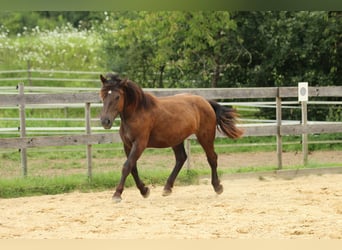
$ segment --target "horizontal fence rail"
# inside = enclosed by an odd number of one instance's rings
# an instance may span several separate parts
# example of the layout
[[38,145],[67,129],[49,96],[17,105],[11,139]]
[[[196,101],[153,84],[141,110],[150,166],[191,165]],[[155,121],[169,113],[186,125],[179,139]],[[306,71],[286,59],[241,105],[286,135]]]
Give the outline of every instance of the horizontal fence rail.
[[[270,88],[229,88],[201,89],[198,88],[194,89],[190,88],[180,89],[143,89],[147,92],[160,97],[185,93],[189,93],[202,96],[207,99],[244,99],[267,98],[273,98],[280,97],[278,98],[298,97],[298,87],[272,87]],[[23,95],[15,94],[7,94],[1,95],[0,106],[7,106],[25,104],[41,104],[64,103],[72,104],[75,103],[101,103],[98,92],[94,93],[74,93],[52,94],[27,94]],[[342,97],[342,86],[336,86],[332,87],[309,87],[309,96],[314,97]]]
[[[91,145],[96,144],[102,144],[120,142],[121,140],[117,132],[107,133],[93,133],[90,123],[92,119],[90,116],[90,105],[95,106],[100,106],[101,101],[98,93],[99,89],[83,89],[79,93],[65,91],[65,93],[37,93],[29,91],[38,91],[40,88],[32,87],[25,87],[26,93],[22,83],[19,87],[19,93],[0,93],[0,106],[2,108],[19,106],[20,114],[20,138],[0,138],[0,148],[20,148],[22,153],[22,157],[25,158],[25,150],[28,148],[54,146],[79,145],[87,145],[88,169],[88,174],[91,178]],[[338,133],[342,132],[342,122],[330,123],[312,123],[302,120],[300,124],[287,123],[281,120],[282,98],[293,98],[298,97],[298,87],[271,87],[269,88],[238,88],[194,89],[190,88],[182,89],[143,89],[147,92],[155,95],[159,97],[185,93],[189,93],[202,96],[207,99],[248,99],[269,98],[275,100],[276,108],[277,120],[269,124],[242,124],[238,125],[244,130],[244,136],[277,136],[277,143],[278,167],[282,168],[282,141],[281,137],[285,135],[304,135],[318,133]],[[85,109],[85,123],[84,134],[77,134],[58,136],[42,136],[28,137],[26,133],[26,124],[25,109],[29,108],[44,108],[44,105],[61,106],[69,106],[76,105]],[[342,97],[342,86],[331,86],[327,87],[309,87],[309,97]],[[217,133],[217,137],[223,137],[221,133]],[[23,170],[24,176],[27,170]],[[25,159],[22,160],[26,166]]]
[[[98,77],[102,72],[80,71],[76,71],[54,70],[38,70],[30,68],[29,64],[27,70],[0,70],[0,82],[10,82],[27,81],[31,84],[33,82],[80,82],[80,79],[77,79],[77,76],[86,76],[89,78],[82,78],[81,82],[89,82],[98,83]],[[31,76],[34,74],[39,76]]]

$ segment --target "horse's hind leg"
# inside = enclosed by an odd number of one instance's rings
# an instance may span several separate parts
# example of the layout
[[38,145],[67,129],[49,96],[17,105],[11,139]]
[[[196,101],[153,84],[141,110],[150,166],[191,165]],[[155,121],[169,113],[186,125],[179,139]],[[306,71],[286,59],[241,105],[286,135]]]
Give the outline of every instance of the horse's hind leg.
[[205,150],[208,162],[211,168],[211,182],[215,191],[217,194],[221,194],[223,191],[223,187],[220,183],[217,172],[217,155],[214,150],[214,136],[205,136],[197,135],[197,138],[199,142],[203,148]]
[[184,142],[182,142],[182,143],[176,146],[172,147],[173,150],[175,154],[176,162],[175,166],[170,175],[164,187],[163,196],[167,196],[171,194],[173,185],[174,185],[174,182],[178,174],[185,162],[187,158],[187,156],[184,147]]

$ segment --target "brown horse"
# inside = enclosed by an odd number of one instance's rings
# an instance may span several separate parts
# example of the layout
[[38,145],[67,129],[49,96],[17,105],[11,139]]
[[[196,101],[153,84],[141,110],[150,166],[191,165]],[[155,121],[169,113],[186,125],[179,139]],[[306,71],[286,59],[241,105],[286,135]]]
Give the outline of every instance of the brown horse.
[[242,131],[235,126],[237,114],[235,110],[220,105],[213,101],[209,101],[200,96],[188,94],[184,94],[167,97],[158,98],[150,94],[144,92],[138,85],[127,79],[120,79],[119,76],[112,74],[107,74],[106,77],[100,76],[102,83],[102,87],[100,94],[103,104],[101,115],[101,123],[105,129],[110,129],[115,118],[120,115],[121,120],[120,133],[127,159],[123,166],[121,179],[113,196],[113,200],[119,202],[124,188],[124,184],[127,176],[131,173],[140,192],[144,198],[149,196],[149,188],[143,183],[139,177],[137,167],[137,161],[146,147],[160,148],[171,147],[175,153],[176,163],[165,185],[163,195],[165,196],[170,194],[175,180],[187,157],[184,147],[184,140],[192,134],[195,134],[199,142],[205,151],[211,170],[212,185],[217,194],[221,194],[223,190],[217,175],[217,155],[214,150],[214,143],[216,127],[227,136],[234,139],[242,136]]

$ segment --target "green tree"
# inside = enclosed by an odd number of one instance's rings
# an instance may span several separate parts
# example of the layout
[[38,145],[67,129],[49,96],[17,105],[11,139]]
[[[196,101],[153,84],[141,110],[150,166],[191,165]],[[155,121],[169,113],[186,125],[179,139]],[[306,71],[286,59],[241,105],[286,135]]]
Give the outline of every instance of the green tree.
[[108,57],[108,66],[115,71],[127,73],[131,77],[143,81],[148,87],[164,87],[165,81],[170,86],[187,86],[192,80],[196,81],[194,86],[206,86],[217,87],[222,75],[235,63],[237,63],[240,56],[246,52],[236,34],[235,29],[235,22],[231,20],[228,12],[222,11],[215,12],[136,12],[126,15],[112,12],[111,21],[107,23],[103,37]]
[[240,12],[234,13],[233,19],[237,22],[239,35],[243,38],[245,47],[252,54],[252,61],[248,66],[245,62],[241,62],[247,70],[243,80],[250,86],[285,86],[295,85],[300,81],[308,81],[312,85],[333,85],[341,81],[341,75],[336,73],[341,63],[341,37],[342,31],[341,16],[341,12],[327,12],[323,11],[315,12],[305,11],[295,12],[281,11],[279,12]]
[[234,20],[231,20],[229,12],[224,11],[198,12],[187,13],[186,18],[186,24],[188,27],[184,41],[185,45],[184,52],[184,57],[187,58],[192,71],[198,74],[205,82],[207,82],[206,86],[215,87],[219,87],[220,86],[219,82],[222,81],[222,76],[234,68],[240,58],[249,56],[247,50],[243,47],[241,38],[237,36],[236,29],[236,24]]
[[[237,23],[239,36],[243,38],[245,47],[252,54],[252,59],[249,64],[240,60],[240,64],[245,70],[245,74],[236,74],[237,81],[246,83],[247,86],[257,86],[261,87],[266,86],[296,86],[299,81],[308,81],[310,86],[341,85],[341,74],[337,72],[341,67],[341,54],[342,44],[341,35],[342,33],[341,12],[331,12],[321,11],[317,12],[305,11],[295,12],[281,11],[279,12],[238,12],[234,13],[233,18]],[[312,120],[324,120],[326,116],[327,110],[322,109],[315,107],[308,110],[310,116]],[[300,119],[300,112],[295,110],[284,110],[283,115],[284,119]],[[270,118],[274,118],[274,111],[262,109],[261,116]]]

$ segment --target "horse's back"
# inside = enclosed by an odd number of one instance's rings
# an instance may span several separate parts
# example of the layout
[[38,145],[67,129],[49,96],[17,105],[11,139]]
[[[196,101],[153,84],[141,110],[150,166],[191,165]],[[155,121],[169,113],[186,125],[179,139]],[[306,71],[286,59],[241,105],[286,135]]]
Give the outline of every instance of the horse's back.
[[199,130],[205,130],[214,133],[216,124],[215,112],[207,100],[200,96],[188,94],[181,94],[177,95],[158,98],[157,104],[153,112],[154,116],[154,125],[151,131],[149,147],[167,147],[179,144],[192,134],[197,134]]
[[160,106],[160,108],[164,111],[168,112],[172,111],[177,113],[174,114],[181,115],[187,114],[190,116],[196,117],[199,119],[208,119],[215,118],[215,113],[213,109],[207,100],[201,96],[185,93],[183,94],[179,94],[172,96],[162,97],[158,98]]

